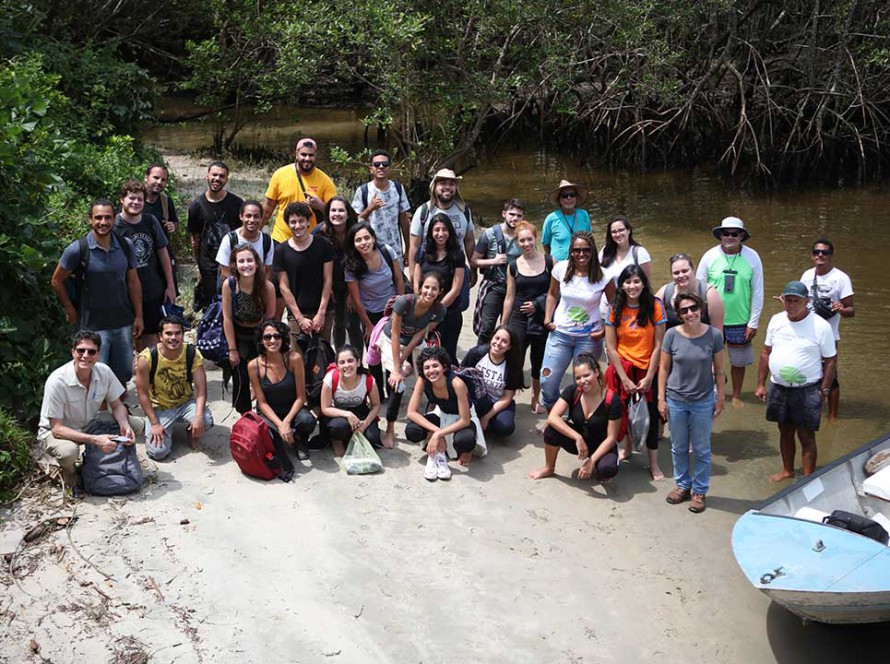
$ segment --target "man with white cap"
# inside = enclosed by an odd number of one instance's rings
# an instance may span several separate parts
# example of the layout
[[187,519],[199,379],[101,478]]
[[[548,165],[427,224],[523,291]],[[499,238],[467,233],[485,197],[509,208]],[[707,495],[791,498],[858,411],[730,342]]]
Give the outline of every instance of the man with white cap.
[[[802,475],[807,476],[814,473],[817,455],[815,433],[819,429],[823,397],[828,398],[836,367],[836,348],[833,330],[829,323],[808,309],[809,288],[802,281],[791,281],[786,285],[780,298],[785,311],[772,316],[767,329],[765,342],[761,355],[755,396],[767,404],[766,419],[778,423],[783,470],[769,478],[773,483],[794,477],[795,433],[802,444]],[[770,386],[767,399],[766,379],[769,374]]]
[[721,243],[708,250],[701,259],[695,277],[713,286],[721,296],[725,306],[724,335],[731,367],[732,389],[732,403],[734,407],[742,407],[741,394],[746,367],[755,363],[751,343],[756,334],[763,306],[764,288],[762,261],[757,252],[742,244],[751,237],[742,220],[736,217],[727,217],[711,232]]
[[581,186],[562,179],[558,187],[550,193],[549,200],[559,207],[545,218],[542,230],[542,244],[546,253],[550,254],[556,262],[568,259],[572,235],[579,231],[591,232],[591,223],[588,211],[576,207],[586,200],[587,189]]
[[415,212],[411,222],[408,258],[409,266],[408,274],[413,276],[417,253],[420,248],[427,231],[427,224],[438,213],[444,213],[450,218],[459,242],[463,248],[467,259],[472,256],[475,246],[474,226],[471,212],[459,193],[458,182],[463,178],[450,169],[443,168],[436,172],[430,184],[430,199],[422,204]]

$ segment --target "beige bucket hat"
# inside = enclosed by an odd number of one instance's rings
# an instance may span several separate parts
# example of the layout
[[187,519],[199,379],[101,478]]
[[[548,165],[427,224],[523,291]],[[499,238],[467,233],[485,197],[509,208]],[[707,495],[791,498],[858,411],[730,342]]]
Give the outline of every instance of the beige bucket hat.
[[587,188],[581,185],[569,182],[568,180],[562,179],[559,184],[558,187],[549,194],[548,198],[553,204],[558,205],[559,203],[559,196],[563,189],[573,189],[577,191],[578,195],[577,204],[583,203],[586,200],[588,192]]

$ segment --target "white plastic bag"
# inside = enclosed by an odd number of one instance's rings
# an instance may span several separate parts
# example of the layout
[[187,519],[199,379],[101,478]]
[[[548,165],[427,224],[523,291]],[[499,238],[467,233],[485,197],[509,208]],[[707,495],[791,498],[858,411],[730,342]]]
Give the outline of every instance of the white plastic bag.
[[343,465],[348,474],[366,474],[378,472],[382,471],[382,463],[378,455],[371,444],[362,432],[356,431],[351,437],[345,454],[343,458]]
[[641,394],[637,393],[632,396],[628,406],[629,428],[629,433],[633,441],[634,452],[642,453],[648,433],[650,425],[650,418],[647,401]]

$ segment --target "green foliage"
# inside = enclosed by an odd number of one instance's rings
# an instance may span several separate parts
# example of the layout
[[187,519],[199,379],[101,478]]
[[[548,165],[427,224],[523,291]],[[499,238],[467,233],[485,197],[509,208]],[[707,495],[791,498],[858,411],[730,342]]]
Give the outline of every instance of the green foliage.
[[0,503],[5,503],[12,499],[14,489],[31,464],[30,448],[33,443],[33,435],[20,426],[18,422],[4,409],[0,407]]

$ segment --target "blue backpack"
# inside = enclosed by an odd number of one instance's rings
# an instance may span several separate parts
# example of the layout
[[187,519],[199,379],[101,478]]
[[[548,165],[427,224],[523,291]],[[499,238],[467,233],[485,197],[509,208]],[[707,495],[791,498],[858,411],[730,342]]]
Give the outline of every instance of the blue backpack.
[[[227,362],[229,350],[223,327],[223,314],[222,297],[219,293],[206,308],[202,318],[197,327],[197,336],[196,345],[205,359],[213,362],[218,365]],[[226,281],[232,292],[232,313],[233,320],[235,313],[235,301],[236,283],[234,277],[229,277]]]

